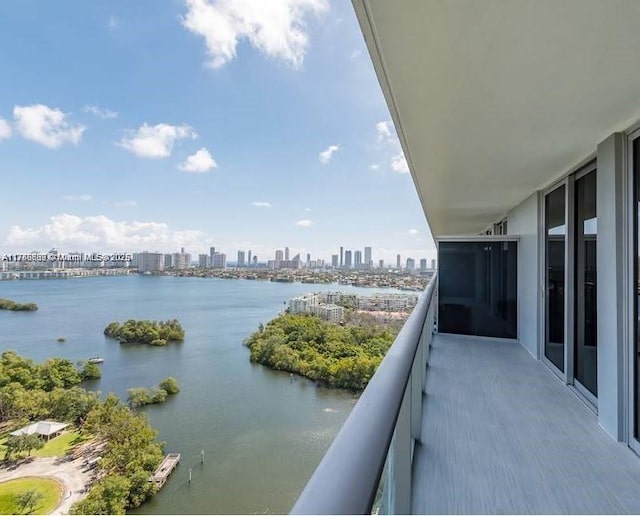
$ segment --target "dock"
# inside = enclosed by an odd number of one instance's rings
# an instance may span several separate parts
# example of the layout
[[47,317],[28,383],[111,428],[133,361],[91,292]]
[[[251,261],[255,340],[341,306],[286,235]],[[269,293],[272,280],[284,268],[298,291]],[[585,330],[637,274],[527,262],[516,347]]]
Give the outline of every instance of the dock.
[[171,473],[177,466],[180,460],[180,454],[176,453],[169,453],[163,460],[154,473],[149,479],[150,482],[156,483],[159,489],[165,484],[168,478]]

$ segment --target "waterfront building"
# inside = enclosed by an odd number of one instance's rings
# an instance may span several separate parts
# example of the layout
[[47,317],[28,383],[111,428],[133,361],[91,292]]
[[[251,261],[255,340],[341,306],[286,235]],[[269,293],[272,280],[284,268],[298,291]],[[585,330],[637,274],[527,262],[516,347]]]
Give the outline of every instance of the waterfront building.
[[431,269],[434,270],[436,269],[436,261],[435,259],[431,259]]
[[251,266],[252,262],[252,251],[250,250],[248,250],[247,259],[247,265],[250,266]]
[[212,265],[213,268],[226,268],[226,256],[224,253],[216,252],[214,255],[214,257]]
[[344,253],[344,268],[350,269],[352,266],[352,251],[347,249]]
[[165,265],[165,256],[161,253],[154,253],[146,251],[138,254],[138,271],[142,273],[147,272],[159,272],[163,270]]
[[173,255],[169,253],[163,255],[164,257],[164,268],[169,268],[173,267]]
[[290,252],[289,247],[285,247],[284,254],[284,259],[285,261],[289,261],[290,259]]
[[255,255],[253,257],[253,265],[256,266],[257,266],[258,262],[258,257],[259,256]]
[[[640,513],[640,378],[639,259],[640,223],[640,70],[633,57],[640,54],[640,12],[637,1],[569,0],[559,2],[484,0],[393,2],[382,0],[352,0],[355,11],[402,148],[402,166],[411,176],[436,243],[438,272],[295,505],[292,514],[332,514]],[[394,471],[383,479],[382,493],[376,498],[382,471]]]
[[185,252],[183,247],[180,253],[174,253],[172,260],[173,268],[177,270],[183,270],[191,267],[191,255]]
[[311,254],[309,253],[307,253],[306,258],[306,262],[308,266],[311,262]]
[[238,250],[237,255],[237,261],[236,266],[239,267],[244,267],[245,265],[245,252],[240,250]]
[[341,269],[344,265],[344,251],[343,246],[340,246],[340,259],[339,266]]
[[213,267],[215,251],[215,247],[211,246],[209,250],[209,266],[212,267]]
[[336,324],[341,322],[344,318],[344,307],[332,304],[321,304],[316,306],[311,309],[311,313],[312,313],[329,322]]
[[383,269],[384,267],[384,260],[382,259],[380,259],[378,265],[379,265],[379,269]]
[[364,246],[364,263],[366,267],[370,269],[373,268],[372,253],[372,249],[370,246],[366,246],[365,248]]
[[337,254],[333,254],[331,258],[331,263],[332,267],[337,268],[339,265],[339,257]]
[[292,313],[310,313],[313,307],[317,306],[319,302],[318,296],[315,294],[306,294],[306,295],[294,297],[289,300],[289,311]]
[[420,267],[419,267],[421,271],[423,271],[427,270],[427,260],[426,258],[422,258],[421,260],[420,258]]
[[357,249],[354,253],[354,266],[357,270],[362,268],[362,251],[358,250]]
[[401,255],[399,254],[397,254],[396,261],[396,267],[399,271],[401,268]]
[[209,267],[210,264],[209,259],[209,255],[207,254],[199,254],[198,259],[198,267],[201,268],[205,268]]
[[409,272],[413,272],[415,269],[415,260],[412,258],[407,258],[406,261],[406,270]]
[[276,250],[275,253],[275,261],[278,263],[283,261],[284,259],[284,254],[282,250]]

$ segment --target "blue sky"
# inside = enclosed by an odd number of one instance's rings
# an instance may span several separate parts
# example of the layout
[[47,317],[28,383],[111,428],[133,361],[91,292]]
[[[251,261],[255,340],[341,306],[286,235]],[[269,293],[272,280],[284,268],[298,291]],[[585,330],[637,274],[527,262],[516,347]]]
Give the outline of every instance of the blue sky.
[[292,251],[327,259],[342,245],[351,250],[372,245],[374,260],[395,261],[395,255],[430,258],[436,256],[428,228],[350,2],[317,0],[153,0],[88,2],[84,1],[4,0],[0,4],[0,170],[0,252],[22,252],[53,247],[66,251],[174,251],[183,246],[195,255],[214,245],[234,260],[237,249],[252,250],[262,261],[272,257],[274,249],[290,246]]

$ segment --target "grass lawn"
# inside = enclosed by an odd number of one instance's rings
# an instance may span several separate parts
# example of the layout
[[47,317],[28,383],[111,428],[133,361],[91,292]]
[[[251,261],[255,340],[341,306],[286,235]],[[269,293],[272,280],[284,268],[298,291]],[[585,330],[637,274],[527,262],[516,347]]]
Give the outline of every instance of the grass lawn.
[[[41,457],[64,456],[72,447],[85,441],[88,438],[82,437],[78,432],[74,431],[72,432],[66,432],[59,436],[45,443],[44,447],[40,450],[32,451],[31,456]],[[4,459],[6,446],[5,448],[6,437],[0,440],[0,460]]]
[[[48,478],[36,477],[25,477],[19,479],[11,480],[0,484],[0,514],[46,514],[52,511],[59,503],[62,497],[62,489],[60,484],[54,480]],[[33,508],[28,508],[20,507],[17,502],[17,495],[31,490],[35,490],[43,496]]]

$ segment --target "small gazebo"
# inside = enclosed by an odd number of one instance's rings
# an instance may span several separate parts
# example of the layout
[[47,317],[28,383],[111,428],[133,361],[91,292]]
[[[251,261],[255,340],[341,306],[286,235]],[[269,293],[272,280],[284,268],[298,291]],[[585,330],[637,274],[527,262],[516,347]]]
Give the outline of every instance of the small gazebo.
[[32,423],[9,434],[13,436],[26,436],[35,434],[43,438],[48,441],[53,437],[55,437],[61,433],[68,425],[67,423],[61,423],[54,421],[41,421]]

